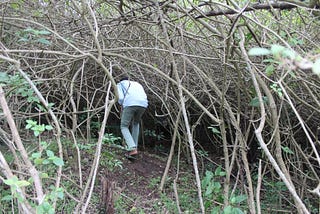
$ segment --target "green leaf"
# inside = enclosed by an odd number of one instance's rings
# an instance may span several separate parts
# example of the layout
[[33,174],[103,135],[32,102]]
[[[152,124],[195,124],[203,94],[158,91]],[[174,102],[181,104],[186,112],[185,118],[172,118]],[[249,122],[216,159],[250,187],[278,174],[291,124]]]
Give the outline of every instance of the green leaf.
[[24,28],[24,32],[31,33],[35,35],[37,35],[38,30],[37,32],[37,30],[30,27],[29,27],[25,29]]
[[315,74],[320,75],[320,58],[316,60],[312,67],[312,70]]
[[225,176],[226,174],[221,168],[221,166],[219,166],[215,171],[214,175],[215,174],[217,176]]
[[40,132],[36,130],[34,130],[34,134],[36,137],[40,135]]
[[27,124],[26,127],[26,129],[29,129],[33,126],[31,124]]
[[220,214],[220,208],[221,207],[217,206],[211,210],[210,214]]
[[41,165],[43,162],[43,158],[36,158],[34,161],[35,165]]
[[48,145],[49,144],[45,141],[41,141],[40,144],[41,146],[46,148]]
[[40,158],[41,157],[41,153],[39,152],[34,153],[32,154],[32,158]]
[[233,207],[229,205],[228,206],[224,208],[223,213],[224,214],[233,214]]
[[22,180],[17,182],[17,186],[22,187],[29,186],[30,184],[28,181]]
[[37,122],[33,120],[26,120],[27,123],[32,125],[33,126],[37,125]]
[[241,209],[237,208],[234,208],[233,210],[233,214],[244,214],[244,213]]
[[275,44],[271,46],[271,53],[274,55],[278,55],[282,53],[286,48],[280,45]]
[[283,147],[281,147],[284,152],[290,154],[294,154],[294,152],[288,147],[287,146],[285,147],[281,146]]
[[37,32],[39,33],[37,34],[42,35],[49,35],[52,33],[46,30],[41,30]]
[[[259,98],[258,97],[254,97],[250,102],[249,105],[255,107],[259,107],[260,105]],[[267,103],[268,102],[268,98],[265,96],[263,96],[262,99],[263,99],[263,103]]]
[[19,39],[18,42],[26,42],[30,40],[27,38],[23,38],[23,37]]
[[42,178],[49,178],[49,175],[46,173],[41,173],[40,176]]
[[45,159],[44,161],[43,159],[43,164],[46,165],[50,163],[51,162],[47,159]]
[[10,179],[6,179],[5,178],[4,183],[10,186],[14,185],[14,184],[17,182],[12,179],[12,178]]
[[215,134],[220,134],[221,132],[216,128],[212,126],[207,127]]
[[56,195],[59,199],[63,199],[64,197],[64,189],[62,188],[57,188],[56,191]]
[[266,67],[266,71],[265,71],[267,76],[269,77],[273,74],[275,69],[273,64],[271,64]]
[[21,7],[20,6],[18,3],[10,3],[11,8],[17,10]]
[[230,201],[231,204],[237,204],[242,202],[246,200],[247,198],[247,196],[245,195],[241,195],[233,197],[232,197]]
[[53,157],[54,155],[54,153],[50,150],[46,150],[46,153],[48,157]]
[[61,158],[57,157],[53,160],[53,163],[57,166],[63,166],[64,164],[63,160]]
[[297,54],[295,53],[296,52],[290,49],[285,49],[282,53],[283,56],[288,58],[292,60],[296,58]]
[[40,38],[35,41],[37,41],[42,44],[49,45],[51,45],[51,42],[44,38]]
[[48,131],[53,129],[54,128],[50,125],[46,125],[45,127],[46,131],[47,129]]
[[214,192],[215,193],[217,194],[220,193],[221,189],[221,184],[218,182],[213,182]]
[[271,54],[271,51],[270,50],[265,48],[256,47],[251,49],[250,49],[248,53],[250,57],[251,56],[260,56],[267,55]]
[[5,195],[7,196],[3,196],[1,199],[1,201],[11,201],[13,199],[12,195]]
[[210,185],[206,188],[205,195],[206,196],[210,196],[212,194],[213,190],[213,186],[211,185]]
[[6,73],[4,72],[0,72],[0,82],[5,83],[6,83],[10,80],[10,76]]

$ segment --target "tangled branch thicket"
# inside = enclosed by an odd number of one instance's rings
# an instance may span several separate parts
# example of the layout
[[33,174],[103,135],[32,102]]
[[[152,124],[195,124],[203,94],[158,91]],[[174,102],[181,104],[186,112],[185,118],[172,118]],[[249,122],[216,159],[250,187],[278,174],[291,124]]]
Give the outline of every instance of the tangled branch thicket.
[[[232,183],[236,181],[244,185],[237,187],[248,196],[247,201],[249,213],[255,213],[260,202],[257,196],[265,190],[257,188],[253,175],[258,174],[259,178],[267,177],[273,180],[281,180],[286,184],[291,196],[287,204],[293,203],[301,214],[316,207],[320,197],[319,160],[320,78],[309,70],[303,70],[287,59],[264,56],[249,57],[247,52],[254,47],[270,47],[273,43],[292,49],[310,61],[319,57],[320,39],[318,30],[319,20],[303,7],[283,11],[274,9],[245,12],[243,3],[231,2],[232,8],[238,12],[232,15],[226,15],[206,17],[206,13],[220,7],[221,11],[230,9],[230,4],[214,1],[200,6],[188,1],[72,1],[21,1],[0,3],[1,11],[1,71],[13,76],[19,72],[26,73],[48,103],[55,103],[51,110],[56,116],[63,135],[88,139],[92,135],[90,125],[104,112],[108,81],[115,89],[115,81],[123,70],[135,80],[139,80],[146,87],[150,103],[144,126],[155,130],[156,121],[161,121],[172,138],[175,130],[178,137],[173,139],[171,143],[180,142],[191,159],[197,176],[197,150],[204,149],[217,152],[208,159],[213,159],[217,154],[223,158],[223,166],[227,173],[224,185],[225,206],[227,206]],[[11,92],[22,85],[9,84],[2,85],[8,103],[18,128],[22,131],[26,119],[40,117],[34,102],[25,101],[27,96]],[[14,141],[14,137],[6,123],[2,123],[1,134]],[[41,113],[41,119],[53,124],[50,114]],[[204,213],[199,179],[198,183],[200,207]],[[260,158],[263,170],[259,175],[257,163]],[[210,132],[209,126],[214,127],[217,133]],[[117,115],[117,107],[110,116]],[[117,98],[115,93],[109,99]],[[26,172],[21,164],[21,171]]]

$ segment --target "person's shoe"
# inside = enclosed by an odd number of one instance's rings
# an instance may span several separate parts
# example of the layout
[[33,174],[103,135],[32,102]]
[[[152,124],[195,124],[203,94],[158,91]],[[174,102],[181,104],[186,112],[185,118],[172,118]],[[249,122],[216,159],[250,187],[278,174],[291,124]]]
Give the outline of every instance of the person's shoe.
[[124,153],[126,154],[124,155],[127,159],[131,161],[136,160],[136,155],[138,154],[134,155],[130,155],[130,152],[126,152],[128,153]]
[[129,152],[128,153],[129,156],[134,156],[138,154],[138,153],[137,149],[135,149]]

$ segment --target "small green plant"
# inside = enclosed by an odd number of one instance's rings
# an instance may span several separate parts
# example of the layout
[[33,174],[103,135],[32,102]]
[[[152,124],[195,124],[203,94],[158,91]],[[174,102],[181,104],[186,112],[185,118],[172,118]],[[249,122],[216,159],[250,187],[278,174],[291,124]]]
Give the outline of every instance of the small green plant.
[[214,135],[221,139],[222,139],[220,130],[215,127],[213,126],[215,125],[212,125],[208,127],[209,131],[210,129],[213,134]]
[[[8,92],[8,96],[10,97],[14,95],[19,96],[26,99],[28,103],[31,103],[33,107],[34,107],[39,111],[46,112],[47,110],[46,108],[42,106],[39,99],[31,87],[30,87],[28,82],[22,77],[18,74],[14,75],[11,75],[6,72],[0,72],[0,85],[10,87],[10,89]],[[55,103],[48,103],[48,107],[51,108],[54,104]]]
[[[81,150],[90,151],[88,152],[93,151],[92,148],[96,146],[96,143],[92,143],[86,142],[84,143],[80,143],[78,144],[78,148]],[[73,146],[74,148],[74,145]]]
[[112,144],[116,144],[120,142],[121,142],[121,137],[114,136],[112,133],[106,133],[103,138],[103,143]]
[[[251,56],[263,56],[272,55],[274,64],[288,64],[288,62],[302,69],[311,69],[315,74],[320,75],[320,58],[318,57],[312,57],[307,58],[307,57],[304,58],[297,53],[293,50],[283,46],[276,44],[272,44],[274,45],[271,45],[270,49],[266,48],[256,47],[250,49],[248,54]],[[275,69],[272,69],[272,73],[273,71]]]
[[32,153],[31,158],[34,161],[35,165],[39,166],[40,165],[44,165],[53,164],[57,166],[63,166],[64,164],[63,160],[59,157],[55,156],[53,151],[49,150],[45,150],[46,156],[47,157],[42,157],[42,152],[38,152]]
[[29,184],[31,183],[25,180],[20,180],[15,176],[13,176],[13,177],[9,179],[5,179],[4,182],[6,185],[10,186],[11,191],[11,195],[7,195],[2,198],[1,200],[4,201],[10,201],[14,198],[18,199],[19,202],[23,202],[25,200],[21,194],[21,188],[24,187],[31,185]]
[[[254,97],[250,102],[249,105],[253,107],[259,107],[260,106],[260,102],[258,97]],[[262,99],[263,103],[266,104],[268,103],[268,98],[265,96],[263,96]]]
[[201,149],[197,151],[198,155],[202,157],[208,157],[208,151],[206,151]]
[[146,129],[144,132],[144,136],[150,137],[153,138],[158,141],[164,139],[164,137],[163,132],[158,133],[154,130],[152,130]]
[[161,200],[154,203],[154,208],[157,212],[158,213],[162,213],[164,209],[166,210],[170,210],[172,214],[173,213],[178,213],[178,210],[175,202],[172,198],[168,197],[165,193],[160,193],[162,194],[160,196]]
[[218,205],[214,205],[215,203],[218,204],[223,204],[224,197],[223,193],[223,189],[221,184],[220,181],[226,174],[222,169],[220,165],[215,171],[214,173],[210,171],[206,171],[204,178],[202,180],[201,184],[202,188],[204,191],[204,203],[206,210],[210,210],[210,214],[218,214],[222,213],[227,214],[239,214],[243,213],[239,207],[242,202],[246,200],[246,195],[232,195],[229,199],[229,205],[223,208],[222,206]]
[[[49,145],[46,141],[41,141],[40,143],[42,151],[32,153],[30,158],[34,163],[37,167],[48,166],[46,167],[42,167],[49,171],[50,165],[55,166],[63,166],[64,164],[63,160],[59,157],[55,156],[54,152],[49,149]],[[2,201],[12,201],[16,199],[20,202],[28,201],[31,205],[33,202],[29,198],[25,198],[22,194],[21,188],[28,187],[34,181],[31,177],[27,180],[19,180],[17,176],[13,176],[12,178],[4,180],[4,183],[11,187],[11,194],[7,194],[2,197]],[[49,190],[45,195],[41,204],[39,205],[33,205],[37,213],[42,214],[48,213],[50,214],[56,213],[52,205],[57,199],[63,199],[64,195],[64,189],[59,187],[58,189],[54,186],[50,186],[45,189]],[[31,120],[27,120],[26,128],[31,129],[36,137],[40,136],[44,131],[53,129],[48,125],[38,125],[36,121]],[[41,172],[40,175],[41,178],[47,178],[50,176],[45,172]],[[44,152],[47,155],[43,155]],[[45,182],[44,185],[45,188]]]
[[16,35],[21,38],[17,41],[22,42],[39,43],[46,45],[51,45],[51,41],[47,40],[46,36],[51,34],[52,33],[46,30],[42,30],[34,29],[29,27],[21,31],[17,31],[16,34]]
[[156,178],[151,178],[149,182],[148,187],[153,188],[157,187],[159,185],[161,178],[159,177],[154,177]]
[[116,169],[117,168],[123,169],[123,162],[115,157],[117,156],[111,152],[107,151],[106,151],[102,153],[103,160],[102,158],[100,165],[104,167],[108,168],[108,170],[112,171]]
[[56,188],[57,187],[53,186],[54,185],[50,186],[51,191],[46,196],[44,200],[40,205],[36,207],[37,214],[54,214],[55,212],[55,211],[52,205],[55,200],[58,199],[63,199],[64,197],[64,189],[62,188]]
[[283,96],[282,89],[275,83],[271,85],[270,88],[277,93],[278,96],[281,97]]
[[26,124],[26,129],[31,129],[36,137],[40,135],[42,133],[47,130],[48,131],[53,129],[54,128],[50,125],[41,124],[41,125],[36,122],[38,121],[30,120],[26,120],[27,126]]
[[267,177],[263,179],[263,183],[266,188],[261,199],[263,201],[262,208],[263,208],[269,205],[276,204],[282,204],[281,201],[282,200],[281,197],[282,193],[283,193],[288,190],[287,189],[286,185],[281,181],[277,181],[271,180]]

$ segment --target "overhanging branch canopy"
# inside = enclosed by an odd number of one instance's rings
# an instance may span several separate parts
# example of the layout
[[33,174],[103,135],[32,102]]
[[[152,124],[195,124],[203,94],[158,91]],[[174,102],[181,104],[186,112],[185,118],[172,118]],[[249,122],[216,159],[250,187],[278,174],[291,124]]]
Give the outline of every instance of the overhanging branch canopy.
[[[300,1],[291,0],[289,0],[285,2],[274,2],[266,4],[254,4],[247,7],[243,12],[246,12],[256,10],[272,10],[270,9],[288,10],[299,7],[299,6],[306,7],[312,9],[316,9],[320,8],[320,2],[314,1],[313,1],[309,3],[305,3]],[[196,19],[198,19],[213,16],[218,16],[230,14],[234,14],[239,13],[239,11],[235,9],[229,9],[227,10],[221,10],[215,11],[213,10],[203,15],[197,16]]]
[[[270,10],[271,8],[283,10],[287,10],[298,7],[296,5],[288,3],[280,2],[282,3],[259,4],[255,4],[247,7],[244,11],[245,12],[256,10]],[[205,14],[206,15],[201,15],[196,17],[197,19],[202,18],[216,16],[239,13],[239,11],[234,9],[229,9],[227,10],[211,11]]]

